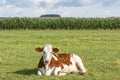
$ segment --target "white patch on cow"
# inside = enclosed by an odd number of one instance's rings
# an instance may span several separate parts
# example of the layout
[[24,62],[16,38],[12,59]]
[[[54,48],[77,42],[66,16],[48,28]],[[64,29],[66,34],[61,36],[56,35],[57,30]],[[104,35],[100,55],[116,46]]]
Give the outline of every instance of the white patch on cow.
[[58,72],[62,70],[61,69],[60,67],[56,67],[55,69],[54,67],[53,75],[58,76]]
[[48,64],[52,58],[52,45],[48,44],[46,44],[43,49],[43,59],[45,60],[43,60],[46,65],[46,61],[48,61]]
[[[37,72],[38,75],[52,75],[53,73],[54,68],[50,68],[49,70],[49,68],[47,69],[43,67],[41,68],[39,68]],[[46,65],[45,67],[47,67]]]
[[62,71],[63,72],[67,72],[68,73],[72,72],[76,73],[79,72],[79,71],[74,60],[73,60],[71,56],[70,60],[72,64],[69,65],[69,66],[65,64],[63,64],[64,68]]
[[77,66],[80,70],[80,73],[84,73],[83,74],[87,72],[87,70],[85,68],[83,63],[81,59],[78,55],[75,54],[74,53],[72,58],[74,62],[75,62]]
[[50,69],[46,69],[46,71],[45,75],[52,75],[54,68]]
[[58,76],[63,76],[67,74],[67,72],[65,72],[61,71],[61,67],[56,67],[53,72],[53,75]]
[[58,60],[56,56],[52,55],[53,58],[57,61]]
[[41,71],[38,70],[37,73],[37,75],[43,75]]

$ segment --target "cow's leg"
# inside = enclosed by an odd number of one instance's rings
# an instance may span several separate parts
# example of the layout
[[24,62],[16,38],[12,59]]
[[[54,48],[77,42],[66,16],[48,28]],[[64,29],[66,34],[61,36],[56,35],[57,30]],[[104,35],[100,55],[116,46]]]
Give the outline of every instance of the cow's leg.
[[56,67],[53,72],[53,75],[58,76],[63,76],[67,74],[66,72],[62,72],[61,69],[61,67]]
[[54,69],[50,69],[46,70],[45,76],[46,75],[48,76],[52,74],[53,70]]
[[39,68],[37,72],[37,75],[44,75],[45,74],[45,70],[43,68]]
[[39,69],[37,72],[37,75],[42,75],[42,73]]
[[38,75],[44,75],[48,76],[52,74],[53,69],[48,69],[48,70],[40,68],[37,72]]
[[63,72],[61,71],[57,73],[60,75],[58,76],[63,76],[67,75],[67,72]]
[[86,70],[82,61],[80,57],[76,55],[73,55],[73,59],[74,59],[77,67],[80,72],[81,76],[82,75],[88,71]]

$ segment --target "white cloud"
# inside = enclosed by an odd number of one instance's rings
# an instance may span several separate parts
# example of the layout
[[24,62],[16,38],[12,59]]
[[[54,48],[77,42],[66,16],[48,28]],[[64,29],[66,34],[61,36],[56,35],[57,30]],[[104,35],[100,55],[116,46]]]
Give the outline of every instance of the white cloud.
[[5,5],[6,1],[7,0],[0,0],[0,6],[1,6]]
[[40,2],[43,2],[45,0],[32,0],[34,7],[38,7]]
[[43,0],[48,4],[53,3],[59,0]]
[[5,4],[6,2],[6,0],[0,0],[0,3]]
[[95,3],[95,0],[80,0],[83,5],[89,5]]
[[3,13],[4,9],[3,11],[3,8],[0,8],[0,13]]

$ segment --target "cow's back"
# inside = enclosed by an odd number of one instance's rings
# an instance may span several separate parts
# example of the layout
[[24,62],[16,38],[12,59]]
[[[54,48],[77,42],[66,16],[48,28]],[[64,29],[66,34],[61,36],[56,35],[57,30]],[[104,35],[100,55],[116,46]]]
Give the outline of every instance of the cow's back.
[[71,56],[71,54],[58,54],[58,60],[64,64],[68,65],[68,67],[71,63],[72,64],[70,60]]

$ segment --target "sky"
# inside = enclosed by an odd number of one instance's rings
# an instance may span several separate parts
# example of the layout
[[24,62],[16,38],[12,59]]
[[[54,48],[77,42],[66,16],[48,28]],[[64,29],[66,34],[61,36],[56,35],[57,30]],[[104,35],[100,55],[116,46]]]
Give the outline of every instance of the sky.
[[63,17],[119,17],[120,15],[120,0],[0,0],[0,17],[38,17],[44,14],[58,14],[62,16]]

